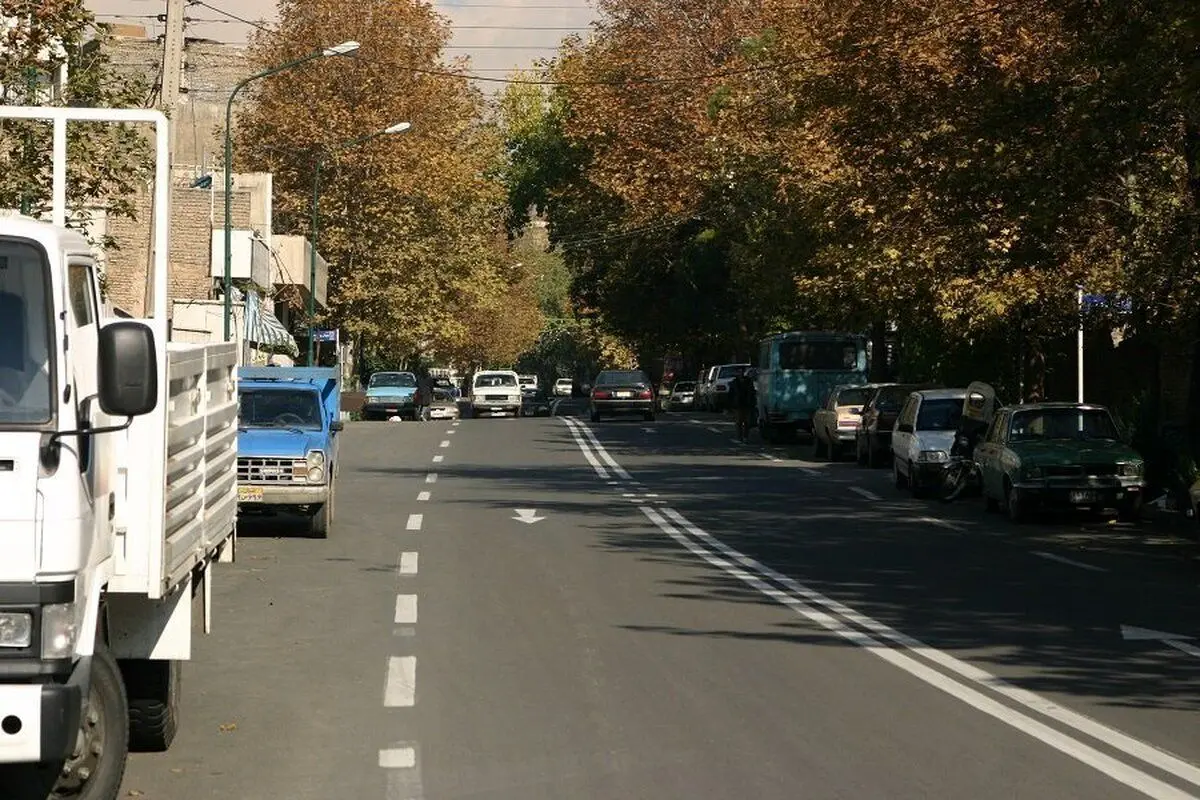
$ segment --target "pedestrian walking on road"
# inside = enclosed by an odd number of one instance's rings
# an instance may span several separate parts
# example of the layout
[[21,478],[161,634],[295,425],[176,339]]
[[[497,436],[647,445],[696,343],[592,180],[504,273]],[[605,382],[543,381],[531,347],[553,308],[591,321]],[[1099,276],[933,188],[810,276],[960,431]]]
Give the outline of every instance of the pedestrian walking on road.
[[735,416],[738,439],[744,443],[748,440],[751,418],[755,403],[755,389],[753,379],[748,376],[744,367],[739,367],[736,376],[730,383],[730,400]]

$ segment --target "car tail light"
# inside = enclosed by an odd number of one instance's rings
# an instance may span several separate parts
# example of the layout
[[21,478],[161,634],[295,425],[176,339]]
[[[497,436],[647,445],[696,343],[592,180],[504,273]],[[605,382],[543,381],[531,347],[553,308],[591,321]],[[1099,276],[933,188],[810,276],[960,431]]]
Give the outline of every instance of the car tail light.
[[593,392],[593,399],[610,399],[613,395],[608,391],[598,390]]
[[644,390],[639,393],[639,399],[651,399],[652,395],[649,390]]

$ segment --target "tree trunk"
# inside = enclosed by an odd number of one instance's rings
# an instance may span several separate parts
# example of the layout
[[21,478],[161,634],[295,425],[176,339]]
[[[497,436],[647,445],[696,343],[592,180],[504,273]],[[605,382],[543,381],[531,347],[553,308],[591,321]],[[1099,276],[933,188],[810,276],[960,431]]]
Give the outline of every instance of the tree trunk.
[[885,321],[877,320],[872,323],[870,336],[872,357],[870,367],[869,380],[873,382],[883,382],[889,379],[892,365],[889,363],[887,343],[887,326]]
[[1025,395],[1030,403],[1044,402],[1046,398],[1045,380],[1046,376],[1046,361],[1041,342],[1038,338],[1031,337],[1026,340],[1025,351],[1026,355],[1025,370]]

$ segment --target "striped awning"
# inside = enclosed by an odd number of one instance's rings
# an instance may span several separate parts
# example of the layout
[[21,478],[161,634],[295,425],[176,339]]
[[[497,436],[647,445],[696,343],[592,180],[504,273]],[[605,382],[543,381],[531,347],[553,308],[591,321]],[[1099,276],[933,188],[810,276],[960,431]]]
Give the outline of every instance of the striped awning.
[[252,290],[245,294],[245,321],[246,339],[260,349],[277,353],[284,353],[297,358],[300,350],[294,338],[282,323],[271,311],[264,307],[258,294]]

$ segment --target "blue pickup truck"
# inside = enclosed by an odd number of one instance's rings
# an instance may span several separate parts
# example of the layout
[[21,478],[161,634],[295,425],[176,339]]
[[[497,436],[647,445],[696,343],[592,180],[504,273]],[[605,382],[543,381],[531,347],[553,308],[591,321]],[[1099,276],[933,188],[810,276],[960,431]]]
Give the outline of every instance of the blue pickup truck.
[[345,425],[340,419],[340,389],[337,369],[292,367],[244,367],[239,369],[239,416],[237,466],[239,514],[269,514],[285,510],[299,510],[308,514],[312,536],[326,538],[334,516],[338,434]]

